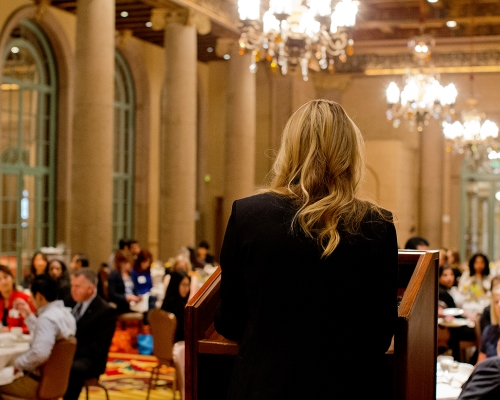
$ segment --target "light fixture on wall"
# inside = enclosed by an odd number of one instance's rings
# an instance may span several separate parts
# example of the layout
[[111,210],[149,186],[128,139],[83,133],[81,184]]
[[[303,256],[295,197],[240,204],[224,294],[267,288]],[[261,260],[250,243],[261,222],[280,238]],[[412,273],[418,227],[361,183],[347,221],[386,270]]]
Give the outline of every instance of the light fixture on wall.
[[393,122],[394,127],[399,127],[402,118],[409,120],[409,127],[411,131],[416,127],[418,131],[423,131],[423,125],[427,125],[430,118],[443,119],[454,112],[453,107],[458,93],[453,82],[444,87],[439,81],[439,74],[435,72],[430,60],[431,49],[434,45],[434,38],[429,35],[421,35],[410,38],[408,46],[413,52],[413,57],[416,62],[416,67],[408,67],[404,79],[404,87],[401,91],[395,82],[391,82],[386,91],[386,97],[388,108],[386,115],[387,119]]
[[338,56],[341,61],[345,62],[347,56],[353,53],[353,41],[348,36],[347,28],[354,26],[359,1],[345,0],[334,1],[328,0],[270,0],[268,10],[260,18],[260,0],[238,0],[238,9],[241,26],[241,35],[239,40],[240,54],[244,54],[246,49],[252,51],[252,59],[250,67],[250,72],[256,72],[258,63],[263,56],[270,62],[271,68],[275,70],[280,69],[283,74],[300,66],[304,81],[308,79],[308,71],[310,62],[316,62],[320,69],[333,71],[334,57]]

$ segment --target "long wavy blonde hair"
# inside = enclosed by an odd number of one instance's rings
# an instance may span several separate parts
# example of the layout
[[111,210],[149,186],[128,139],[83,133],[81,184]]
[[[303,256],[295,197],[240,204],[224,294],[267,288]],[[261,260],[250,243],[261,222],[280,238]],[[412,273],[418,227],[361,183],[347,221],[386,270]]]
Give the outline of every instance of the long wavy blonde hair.
[[282,136],[281,145],[272,169],[269,187],[265,190],[294,198],[299,203],[299,208],[294,217],[291,229],[297,223],[308,236],[316,239],[323,250],[322,257],[330,255],[339,244],[340,238],[338,229],[340,223],[346,232],[357,233],[362,219],[369,209],[374,208],[380,212],[379,208],[373,204],[356,197],[358,193],[364,170],[364,141],[359,130],[340,105],[332,101],[319,99],[308,102],[295,111],[285,125]]

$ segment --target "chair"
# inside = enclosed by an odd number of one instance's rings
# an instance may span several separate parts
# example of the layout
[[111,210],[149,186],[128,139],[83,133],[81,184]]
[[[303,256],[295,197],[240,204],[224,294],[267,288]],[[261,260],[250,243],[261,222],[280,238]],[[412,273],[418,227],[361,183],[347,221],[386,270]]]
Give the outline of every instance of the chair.
[[86,391],[86,399],[88,400],[89,398],[89,387],[98,387],[103,389],[105,393],[106,399],[109,400],[109,396],[107,388],[99,381],[99,378],[91,378],[84,381],[84,387]]
[[73,335],[65,339],[59,340],[55,343],[48,360],[41,366],[41,379],[38,391],[38,398],[41,400],[54,400],[64,396],[68,385],[70,372],[74,355],[76,350],[77,340]]
[[480,349],[481,335],[480,320],[482,314],[478,313],[475,318],[475,340],[463,340],[459,342],[460,354],[460,361],[465,362],[469,362],[475,350]]
[[177,376],[178,372],[174,361],[173,354],[174,340],[177,324],[177,320],[174,314],[165,311],[160,309],[151,309],[148,313],[149,324],[152,336],[153,336],[153,354],[158,360],[158,364],[152,369],[146,400],[149,400],[150,393],[153,383],[156,387],[156,382],[158,378],[160,367],[164,365],[174,368],[174,376],[172,386],[174,397],[177,389]]

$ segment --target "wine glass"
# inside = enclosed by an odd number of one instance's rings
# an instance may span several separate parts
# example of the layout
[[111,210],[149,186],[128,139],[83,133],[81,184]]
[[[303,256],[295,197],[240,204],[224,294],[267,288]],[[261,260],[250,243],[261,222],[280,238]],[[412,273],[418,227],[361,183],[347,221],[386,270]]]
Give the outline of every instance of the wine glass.
[[450,378],[449,376],[452,365],[455,359],[451,356],[441,355],[443,356],[439,356],[439,361],[441,368],[444,373],[443,376],[446,382],[450,382]]

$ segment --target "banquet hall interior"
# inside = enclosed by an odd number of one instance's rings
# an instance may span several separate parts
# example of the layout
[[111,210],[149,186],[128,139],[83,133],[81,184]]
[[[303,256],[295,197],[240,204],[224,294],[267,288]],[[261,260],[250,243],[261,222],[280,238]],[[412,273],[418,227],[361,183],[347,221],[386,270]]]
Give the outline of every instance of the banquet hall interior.
[[[325,98],[339,102],[360,129],[366,142],[366,169],[363,194],[395,213],[400,248],[410,236],[424,236],[432,246],[459,249],[463,261],[475,251],[485,251],[493,261],[499,257],[499,209],[500,177],[495,143],[446,139],[442,123],[447,120],[450,126],[472,108],[485,120],[500,124],[500,93],[493,89],[499,82],[500,10],[494,0],[419,1],[405,0],[360,0],[353,27],[339,27],[338,36],[326,44],[309,44],[306,74],[297,59],[301,44],[291,48],[285,71],[265,49],[238,44],[242,32],[253,24],[240,22],[237,1],[95,0],[91,2],[59,0],[11,0],[0,4],[2,67],[2,155],[1,159],[2,183],[1,257],[22,269],[37,248],[60,246],[70,253],[86,252],[95,267],[107,259],[121,237],[134,237],[158,259],[165,260],[175,255],[180,247],[207,240],[218,255],[231,202],[264,187],[284,123],[293,110],[312,98]],[[442,106],[438,101],[413,108],[403,97],[405,83],[417,73],[445,88],[453,84],[457,92],[455,103]],[[389,104],[386,92],[392,82],[402,98]],[[280,36],[265,40],[265,45],[278,51]],[[416,58],[421,39],[429,49],[424,58]],[[327,47],[326,57],[317,54]]]
[[[1,123],[0,128],[0,262],[10,264],[20,277],[35,250],[42,248],[69,256],[85,252],[93,269],[106,261],[121,237],[133,237],[162,262],[176,255],[182,246],[194,246],[203,239],[211,244],[211,253],[218,255],[233,200],[250,195],[265,186],[285,122],[294,110],[309,100],[322,97],[340,103],[359,128],[365,140],[366,169],[361,193],[394,213],[399,246],[415,235],[428,239],[431,249],[456,249],[463,261],[480,251],[495,262],[500,256],[500,148],[497,141],[500,110],[500,9],[496,0],[341,0],[345,13],[331,33],[329,16],[301,31],[299,18],[313,2],[291,1],[293,12],[281,9],[282,24],[276,19],[268,26],[259,19],[269,7],[269,1],[263,0],[253,11],[233,0],[0,0]],[[357,9],[352,21],[348,21],[349,6]]]

